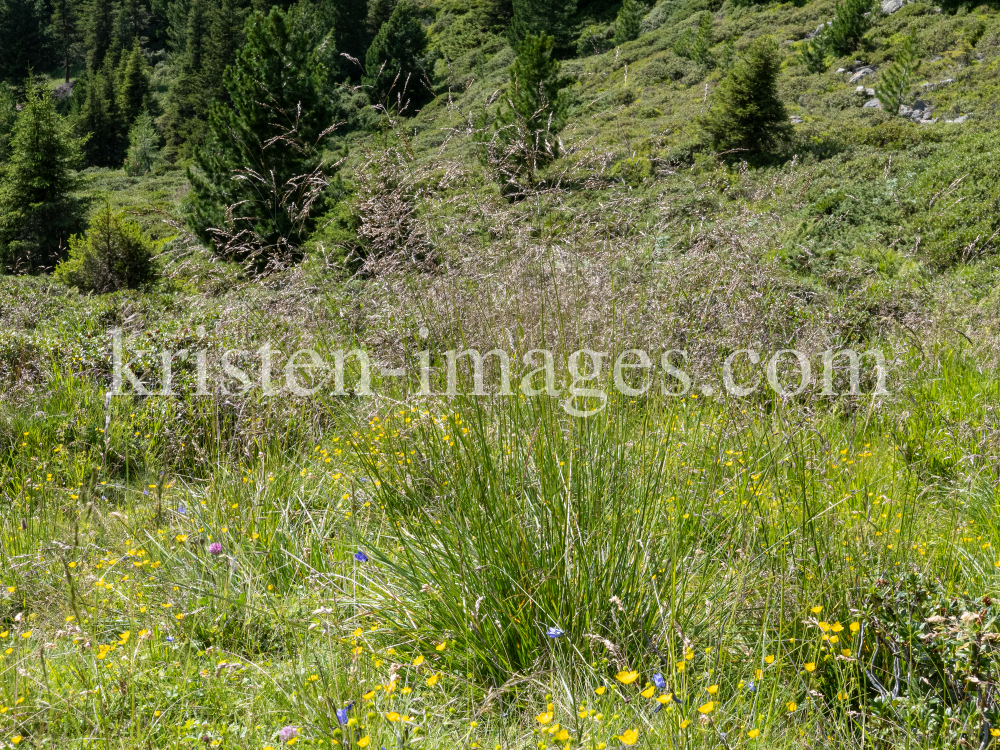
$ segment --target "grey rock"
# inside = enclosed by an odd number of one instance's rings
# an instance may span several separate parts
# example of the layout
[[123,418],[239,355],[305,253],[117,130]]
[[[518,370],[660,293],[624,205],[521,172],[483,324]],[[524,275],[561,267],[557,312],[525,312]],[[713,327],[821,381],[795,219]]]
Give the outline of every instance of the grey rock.
[[53,97],[58,100],[63,100],[71,96],[76,83],[74,80],[69,82],[64,82],[56,87],[53,92]]
[[953,123],[957,124],[965,122],[969,116],[968,114],[966,114],[954,119],[946,119],[945,122],[948,123]]
[[918,98],[912,108],[912,111],[916,112],[921,111],[928,110],[933,110],[933,107],[929,107],[925,102]]
[[923,125],[936,123],[938,120],[938,118],[934,118],[930,119],[923,119],[917,120],[918,123]]
[[904,0],[883,0],[881,4],[881,11],[885,14],[890,15],[896,12],[902,8],[904,4]]
[[905,117],[910,117],[914,113],[914,109],[906,105],[900,105],[898,111],[898,115]]
[[875,73],[875,69],[869,65],[856,71],[851,77],[848,82],[850,84],[854,84],[862,78],[869,75],[873,75]]
[[847,72],[847,69],[845,68],[838,68],[836,71],[836,73],[841,74]]
[[801,117],[797,116],[790,116],[789,121],[793,124],[800,124],[804,121]]
[[881,102],[877,98],[873,98],[863,104],[863,108],[873,108],[882,109]]
[[865,93],[870,97],[876,96],[875,95],[875,89],[870,87],[865,89]]

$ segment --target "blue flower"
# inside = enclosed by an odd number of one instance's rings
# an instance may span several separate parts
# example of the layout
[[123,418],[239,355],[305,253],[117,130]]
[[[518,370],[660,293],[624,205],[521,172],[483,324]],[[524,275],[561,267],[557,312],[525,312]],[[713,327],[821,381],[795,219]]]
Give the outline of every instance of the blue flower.
[[666,688],[666,682],[661,673],[657,673],[652,675],[652,681],[656,688],[662,690]]
[[174,638],[171,636],[166,636],[166,641],[171,643],[174,642]]
[[752,692],[750,693],[755,693],[757,690],[757,688],[754,681],[752,679],[746,686],[748,691]]
[[557,627],[553,626],[547,629],[546,633],[549,638],[554,639],[558,639],[565,635],[565,631]]
[[353,556],[356,561],[361,562],[367,562],[369,559],[367,555],[361,550],[358,550]]
[[178,504],[177,512],[182,515],[186,515],[186,508],[184,504],[180,504],[179,506]]
[[348,720],[348,715],[353,705],[353,702],[347,704],[344,708],[336,709],[336,717],[338,721],[342,726],[347,724]]

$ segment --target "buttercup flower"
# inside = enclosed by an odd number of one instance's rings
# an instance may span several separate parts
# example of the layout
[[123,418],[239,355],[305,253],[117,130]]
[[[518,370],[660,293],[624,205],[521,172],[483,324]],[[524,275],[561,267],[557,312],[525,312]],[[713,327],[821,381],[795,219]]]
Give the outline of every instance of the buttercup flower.
[[638,731],[635,729],[629,729],[617,738],[625,745],[630,746],[635,744],[638,739]]
[[639,675],[638,671],[621,670],[616,676],[618,681],[626,685],[632,684],[637,679]]

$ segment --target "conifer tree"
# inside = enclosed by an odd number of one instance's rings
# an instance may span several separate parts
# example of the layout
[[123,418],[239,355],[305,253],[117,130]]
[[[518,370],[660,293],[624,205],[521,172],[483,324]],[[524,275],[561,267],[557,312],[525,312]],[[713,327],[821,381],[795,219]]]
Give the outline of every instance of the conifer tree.
[[767,151],[787,135],[789,127],[787,112],[777,93],[777,79],[780,69],[780,55],[777,43],[771,37],[761,37],[753,43],[744,55],[733,66],[716,91],[713,103],[707,117],[703,118],[703,125],[711,136],[716,147],[723,150],[739,150],[751,152]]
[[96,71],[101,69],[111,44],[114,25],[114,12],[112,0],[88,0],[82,22],[86,51],[86,63],[88,71]]
[[129,54],[135,40],[139,39],[140,45],[148,42],[147,34],[150,17],[150,12],[144,0],[117,0],[114,11],[114,24],[110,48],[110,52],[120,58]]
[[122,121],[122,131],[126,134],[140,112],[150,109],[153,102],[151,93],[149,73],[145,59],[140,48],[138,39],[136,39],[128,56],[123,56],[119,71],[118,79],[119,83],[117,90],[119,116]]
[[801,50],[801,58],[807,69],[812,73],[820,73],[825,71],[827,66],[826,61],[828,47],[825,36],[821,30],[814,38],[805,43]]
[[553,37],[543,36],[528,36],[523,40],[517,57],[509,69],[509,80],[505,106],[501,110],[497,122],[499,139],[508,146],[507,151],[527,172],[528,182],[534,183],[536,164],[558,158],[560,151],[558,135],[565,126],[568,118],[569,96],[568,88],[573,80],[561,75],[561,65],[554,55],[555,43]]
[[576,0],[512,0],[512,17],[508,30],[508,39],[512,47],[517,50],[523,40],[529,36],[547,35],[553,38],[557,49],[565,48],[569,44],[572,27],[572,19],[576,12],[577,6]]
[[121,120],[114,84],[115,74],[108,57],[102,68],[96,71],[89,71],[83,84],[85,88],[85,96],[75,123],[77,133],[86,139],[83,149],[86,165],[91,166],[111,167],[120,165],[122,152],[121,131]]
[[[229,253],[263,271],[273,259],[272,253],[286,254],[296,249],[310,228],[286,203],[292,182],[312,172],[321,164],[321,146],[334,119],[329,97],[325,96],[326,73],[311,42],[311,38],[297,18],[299,8],[286,12],[274,7],[267,17],[256,12],[247,23],[247,42],[224,77],[230,103],[213,102],[209,118],[209,132],[205,145],[195,150],[195,168],[187,171],[192,188],[188,206],[190,223],[198,235],[220,252]],[[229,236],[240,235],[249,238],[238,251],[223,244],[215,231],[229,226]],[[227,208],[235,206],[236,218],[227,221]]]
[[52,0],[52,18],[49,32],[54,44],[55,51],[63,62],[65,83],[70,83],[70,70],[72,63],[80,57],[81,47],[80,21],[75,0]]
[[419,102],[424,99],[425,87],[421,79],[423,71],[420,59],[427,45],[427,38],[413,5],[404,0],[396,6],[389,20],[383,24],[368,50],[366,57],[364,84],[370,87],[370,97],[375,102],[388,105],[405,104],[413,98]]
[[894,115],[898,113],[905,97],[909,94],[913,79],[919,68],[919,60],[917,56],[915,37],[912,33],[905,37],[896,53],[893,63],[882,71],[879,82],[875,85],[875,93],[884,111]]
[[42,0],[0,0],[0,80],[6,80],[19,86],[32,69],[43,70],[48,66],[48,56],[50,47],[44,6]]
[[824,30],[825,42],[836,55],[845,55],[854,51],[871,25],[872,0],[839,0],[835,7],[835,15],[831,25]]
[[644,8],[637,0],[624,0],[616,20],[614,42],[618,45],[634,40],[639,36]]
[[229,98],[223,83],[224,70],[234,62],[245,41],[243,30],[247,14],[246,9],[233,0],[222,0],[219,4],[211,9],[208,14],[208,45],[204,52],[202,68],[206,89],[213,98],[221,98],[223,102]]
[[369,0],[367,12],[367,27],[369,34],[373,37],[378,33],[384,23],[388,22],[399,0]]
[[17,111],[16,95],[13,86],[5,82],[0,82],[0,166],[4,163],[8,157],[10,141],[16,119]]
[[29,81],[22,109],[17,116],[10,144],[10,156],[0,173],[0,268],[9,273],[35,272],[52,267],[61,255],[70,235],[80,230],[82,215],[79,205],[70,195],[75,183],[75,167],[79,159],[80,141],[72,136],[67,122],[57,113],[54,100],[47,90]]
[[693,61],[703,65],[711,65],[713,61],[710,49],[712,45],[712,17],[710,12],[703,12],[699,22],[699,28],[690,47],[690,57]]

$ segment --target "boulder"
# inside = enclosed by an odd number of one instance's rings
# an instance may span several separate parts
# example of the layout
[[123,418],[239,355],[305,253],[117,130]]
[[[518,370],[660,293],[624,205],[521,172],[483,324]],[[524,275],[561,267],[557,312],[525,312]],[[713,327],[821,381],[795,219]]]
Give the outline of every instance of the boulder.
[[854,84],[862,78],[875,73],[875,68],[871,66],[865,66],[856,71],[851,77],[848,82],[850,84]]
[[76,83],[74,80],[69,82],[64,82],[56,87],[53,92],[53,97],[58,100],[63,100],[71,96]]
[[945,122],[948,123],[956,123],[956,124],[965,122],[969,116],[968,114],[966,114],[954,119],[946,119]]
[[904,0],[882,0],[881,5],[881,11],[885,14],[890,15],[896,12],[902,8],[904,4]]
[[873,108],[882,109],[881,102],[877,98],[873,98],[863,104],[863,108]]

